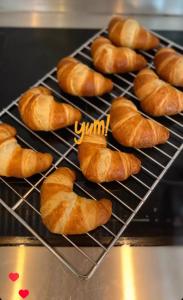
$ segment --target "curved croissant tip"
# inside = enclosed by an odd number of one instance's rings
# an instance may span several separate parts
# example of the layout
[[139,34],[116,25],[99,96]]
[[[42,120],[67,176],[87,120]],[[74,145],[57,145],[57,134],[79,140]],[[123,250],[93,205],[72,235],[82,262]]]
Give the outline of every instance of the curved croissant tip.
[[109,31],[111,27],[118,21],[120,21],[124,19],[118,16],[113,16],[110,20],[108,26]]
[[82,118],[82,114],[81,111],[80,111],[76,108],[74,108],[75,111],[77,115],[77,119],[79,122]]
[[108,27],[109,28],[114,25],[117,21],[123,21],[130,20],[134,22],[139,24],[139,22],[135,19],[134,18],[129,16],[130,17],[122,17],[118,16],[114,16],[110,19]]
[[170,136],[170,132],[168,128],[162,124],[159,123],[160,127],[161,127],[162,131],[164,134],[164,143],[168,140]]
[[3,128],[3,127],[8,130],[8,131],[12,133],[12,136],[15,136],[17,132],[16,128],[11,125],[10,125],[7,123],[0,123],[0,127]]
[[[151,49],[152,48],[158,48],[158,47],[160,44],[160,42],[159,38],[152,33],[150,34],[152,34],[153,42]],[[148,50],[148,49],[147,48],[147,50]]]
[[160,48],[155,55],[155,57],[159,54],[165,52],[176,52],[173,48],[165,47],[161,48]]
[[122,100],[129,100],[125,98],[126,97],[120,96],[112,100],[112,104],[114,104]]
[[102,220],[102,224],[103,224],[107,223],[111,216],[112,212],[112,201],[108,199],[104,198],[101,199],[97,202],[101,204],[103,209],[101,210],[105,211],[105,213],[101,213]]
[[112,204],[111,200],[110,200],[106,198],[102,198],[98,201],[102,201],[104,205],[105,204],[106,204],[112,208]]
[[53,156],[49,153],[44,153],[46,154],[48,159],[49,165],[51,165],[53,161]]
[[38,171],[31,175],[25,176],[27,177],[31,176],[39,172],[43,172],[47,170],[51,165],[53,161],[53,157],[50,153],[46,153],[36,152],[37,156],[37,161]]
[[127,19],[127,18],[116,15],[115,15],[113,16],[112,16],[109,22],[110,22],[118,20],[122,20]]
[[58,172],[56,173],[61,174],[63,174],[67,176],[67,175],[71,176],[73,181],[77,180],[76,179],[76,172],[74,170],[67,167],[60,167],[59,168],[58,167],[54,173]]
[[0,123],[0,144],[6,142],[7,140],[7,142],[12,140],[16,140],[15,137],[17,132],[15,128],[12,126],[6,123]]
[[78,60],[70,56],[67,56],[62,58],[58,61],[57,66],[58,69],[60,65],[60,64],[65,62],[68,61],[78,61]]
[[[111,79],[106,78],[108,82],[108,88],[107,92],[110,92],[113,88],[113,83]],[[104,76],[104,78],[105,78],[105,77]]]
[[137,157],[135,155],[131,154],[131,158],[134,160],[133,169],[133,174],[136,174],[140,172],[142,163],[141,164],[141,160]]
[[51,90],[46,87],[44,87],[40,85],[41,86],[35,86],[30,88],[23,93],[20,98],[19,103],[21,104],[22,101],[20,100],[24,99],[24,96],[29,95],[27,94],[32,93],[34,95],[39,94],[50,95],[52,94]]
[[103,36],[97,36],[99,37],[95,38],[92,44],[92,45],[97,42],[101,41],[105,41],[111,43],[111,41],[107,38]]
[[85,134],[83,137],[83,139],[80,145],[79,146],[80,149],[81,145],[85,143],[102,144],[106,146],[107,144],[106,137],[102,134],[93,133],[89,135]]
[[[91,46],[91,53],[94,58],[95,56],[95,51],[97,51],[98,47],[105,45],[112,45],[112,42],[107,38],[103,36],[100,36],[95,39],[94,40]],[[94,60],[95,62],[95,59]]]
[[140,70],[136,77],[136,79],[138,75],[141,75],[145,73],[149,73],[150,72],[155,74],[155,72],[151,69],[148,67],[143,68],[145,69]]
[[36,89],[40,90],[40,92],[45,94],[48,95],[52,94],[52,91],[46,87],[39,85],[41,86],[38,86],[31,89]]

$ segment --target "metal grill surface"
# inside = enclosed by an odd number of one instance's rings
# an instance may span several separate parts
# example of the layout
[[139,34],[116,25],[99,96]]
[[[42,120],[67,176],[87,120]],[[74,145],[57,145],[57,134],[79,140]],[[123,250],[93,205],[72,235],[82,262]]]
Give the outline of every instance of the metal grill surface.
[[[170,132],[170,138],[166,144],[154,147],[150,149],[128,149],[118,144],[113,138],[110,129],[108,133],[108,147],[112,149],[130,152],[138,156],[142,162],[142,169],[140,173],[132,176],[127,180],[123,182],[116,181],[111,183],[95,184],[87,181],[81,173],[77,157],[77,146],[74,142],[75,133],[73,127],[67,128],[50,133],[34,132],[27,127],[21,120],[18,113],[17,105],[19,99],[16,99],[7,107],[0,112],[0,121],[8,123],[17,128],[18,133],[17,138],[21,145],[27,147],[37,150],[51,153],[54,158],[54,162],[48,171],[43,174],[39,174],[27,179],[16,179],[0,177],[0,204],[13,216],[32,234],[45,246],[68,268],[76,275],[83,278],[89,278],[100,264],[110,249],[117,241],[134,217],[148,197],[155,188],[171,165],[181,151],[183,147],[182,141],[183,137],[183,122],[182,113],[172,117],[163,117],[155,119],[168,128]],[[111,220],[105,225],[91,232],[79,237],[75,236],[67,236],[63,235],[57,236],[58,244],[64,243],[75,248],[75,257],[67,256],[50,243],[50,239],[55,236],[47,231],[41,221],[39,209],[39,199],[40,187],[45,177],[60,166],[67,166],[75,170],[77,174],[77,180],[73,189],[83,196],[95,199],[102,198],[108,198],[112,200],[113,204],[113,212]],[[133,101],[137,105],[140,111],[139,103],[133,92],[133,82],[135,77],[135,73],[129,73],[128,74],[107,76],[113,80],[114,88],[112,92],[103,96],[90,98],[82,97],[74,97],[66,94],[61,91],[57,83],[56,74],[56,68],[54,68],[37,82],[34,86],[41,85],[50,89],[57,100],[71,104],[80,110],[83,115],[83,121],[91,122],[96,119],[105,119],[110,109],[112,99],[122,95]],[[90,47],[93,40],[99,35],[107,36],[107,32],[104,28],[71,55],[91,67],[93,67],[90,51]],[[161,46],[172,47],[177,51],[183,54],[183,48],[171,41],[155,33],[160,38]],[[147,59],[149,67],[154,69],[153,60],[156,50],[146,51],[138,51]],[[93,252],[94,247],[91,247],[90,251],[80,246],[80,242],[87,240],[93,246],[97,246]],[[78,259],[82,262],[79,269],[73,264]],[[150,117],[142,112],[145,117],[150,118]]]

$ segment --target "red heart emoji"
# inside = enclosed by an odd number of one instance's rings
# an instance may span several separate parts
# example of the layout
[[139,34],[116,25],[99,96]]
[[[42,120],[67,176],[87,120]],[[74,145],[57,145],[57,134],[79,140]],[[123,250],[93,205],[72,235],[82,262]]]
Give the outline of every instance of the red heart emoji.
[[16,281],[19,277],[19,274],[17,273],[10,272],[12,273],[8,273],[10,274],[8,275],[10,280],[12,281]]
[[26,298],[29,294],[29,290],[25,290],[21,289],[23,290],[19,290],[19,294],[22,298]]

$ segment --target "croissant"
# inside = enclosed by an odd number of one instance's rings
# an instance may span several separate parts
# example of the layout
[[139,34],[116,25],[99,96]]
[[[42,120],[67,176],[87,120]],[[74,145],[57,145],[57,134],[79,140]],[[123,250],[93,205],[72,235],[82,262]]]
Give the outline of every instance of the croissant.
[[140,25],[136,20],[129,18],[126,19],[118,17],[114,17],[110,22],[108,27],[109,37],[110,39],[115,45],[128,47],[134,49],[138,49],[149,50],[149,49],[157,47],[160,43],[158,38],[156,37],[151,33]]
[[16,129],[13,127],[5,123],[1,123],[0,126],[0,144],[6,140],[10,138],[15,136],[16,134]]
[[111,91],[113,87],[112,81],[106,78],[102,75],[96,72],[91,69],[86,65],[71,57],[67,57],[60,60],[57,67],[57,76],[58,82],[62,90],[67,93],[77,96],[98,96],[106,93]]
[[169,137],[169,133],[168,129],[163,126],[155,121],[144,118],[137,109],[135,105],[130,101],[123,97],[120,97],[115,99],[112,104],[110,115],[110,124],[114,138],[121,144],[128,147],[141,148],[145,148],[152,147],[158,144],[162,144],[166,142]]
[[104,73],[123,73],[128,72],[137,71],[145,67],[147,63],[145,59],[142,55],[138,54],[133,50],[125,47],[117,47],[113,45],[112,44],[109,39],[102,37],[98,37],[93,43],[91,48],[93,59],[94,66],[100,71]]
[[157,73],[162,79],[168,82],[173,85],[183,87],[183,55],[182,55],[178,53],[173,49],[169,48],[162,48],[156,53],[154,61]]
[[45,131],[49,131],[59,129],[71,125],[75,123],[75,121],[80,121],[81,117],[80,111],[68,104],[56,102],[51,94],[51,91],[44,87],[36,87],[32,88],[23,94],[19,102],[19,111],[22,119],[27,126],[33,130],[38,131],[40,130]]
[[157,75],[151,69],[145,68],[138,73],[135,79],[134,84],[134,91],[137,97],[139,98],[142,109],[149,114],[153,116],[174,115],[183,111],[183,93],[175,88],[169,84],[159,79]]
[[81,170],[84,175],[88,180],[99,183],[104,182],[109,182],[115,180],[119,180],[121,181],[127,179],[130,175],[138,173],[140,171],[141,163],[139,159],[132,154],[117,151],[113,151],[107,148],[106,140],[104,136],[96,135],[85,135],[82,142],[79,146],[78,152],[78,156],[80,163]]
[[43,222],[50,231],[54,233],[61,234],[80,234],[85,233],[94,229],[101,225],[105,224],[110,219],[112,212],[112,204],[110,200],[104,199],[97,201],[78,196],[73,190],[73,185],[76,178],[75,173],[68,168],[62,167],[58,169],[45,179],[41,188],[41,215]]
[[23,149],[17,142],[16,138],[14,137],[16,134],[16,130],[11,126],[7,124],[3,123],[4,124],[0,124],[0,162],[1,160],[0,169],[0,176],[13,177],[21,178],[28,177],[40,172],[44,171],[49,168],[52,162],[52,155],[48,154],[39,153],[29,149]]

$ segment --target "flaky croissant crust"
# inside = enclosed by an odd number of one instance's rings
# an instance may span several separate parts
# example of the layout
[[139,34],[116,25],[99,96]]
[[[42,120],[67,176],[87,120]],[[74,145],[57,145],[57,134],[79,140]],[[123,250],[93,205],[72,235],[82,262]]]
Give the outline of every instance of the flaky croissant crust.
[[118,46],[123,46],[128,47],[134,49],[138,49],[149,50],[149,49],[157,47],[160,43],[158,38],[151,33],[140,25],[135,19],[130,18],[126,18],[114,17],[110,22],[108,27],[109,37],[112,42]]
[[84,175],[88,180],[99,183],[104,182],[109,182],[115,180],[123,180],[127,179],[130,175],[138,173],[140,171],[141,163],[137,157],[132,154],[125,153],[120,151],[113,151],[107,148],[107,145],[105,137],[101,135],[85,135],[82,142],[79,146],[78,151],[78,156],[80,163],[81,170]]
[[9,177],[11,176],[19,178],[29,177],[37,173],[44,171],[50,167],[53,157],[49,154],[45,153],[36,152],[30,149],[25,149],[20,146],[17,141],[15,137],[16,131],[12,126],[2,123],[4,124],[0,124],[0,159],[1,163],[0,164],[0,176],[4,176]]
[[73,186],[76,176],[74,172],[68,168],[62,167],[54,172],[45,179],[41,188],[41,216],[44,224],[51,232],[61,234],[80,234],[85,233],[92,230],[105,223],[110,219],[112,211],[112,205],[111,201],[106,199],[102,199],[98,201],[91,199],[87,199],[78,195],[73,192]]
[[81,114],[79,110],[68,104],[64,103],[60,103],[56,101],[52,95],[50,90],[42,86],[38,86],[30,89],[21,96],[19,103],[19,111],[22,119],[27,126],[33,130],[37,131],[41,130],[42,131],[48,131],[55,130],[72,125],[77,121],[80,121],[81,118]]
[[156,54],[154,60],[156,70],[159,76],[164,80],[174,85],[179,87],[183,87],[183,55],[180,54],[173,49],[171,48],[161,48]]
[[86,65],[71,57],[66,57],[61,59],[57,66],[57,76],[58,82],[62,90],[67,93],[77,96],[98,96],[107,93],[111,91],[113,87],[112,81],[106,78],[99,73],[91,69]]
[[158,144],[162,144],[166,142],[169,137],[169,130],[157,122],[148,119],[143,117],[137,109],[135,105],[130,101],[124,97],[120,97],[115,99],[112,103],[110,114],[111,118],[110,119],[110,124],[114,138],[121,144],[128,147],[141,148],[147,148],[152,147]]
[[94,66],[100,71],[104,73],[110,73],[108,74],[117,73],[123,73],[128,72],[137,71],[145,67],[147,63],[145,59],[142,55],[138,54],[133,50],[129,48],[125,47],[117,47],[113,45],[112,44],[109,39],[102,37],[98,37],[100,38],[95,39],[91,47],[91,51],[92,53]]
[[175,115],[183,110],[183,93],[174,87],[160,79],[153,70],[146,68],[138,73],[135,79],[134,84],[134,91],[136,95],[140,101],[141,106],[144,111],[153,116]]

